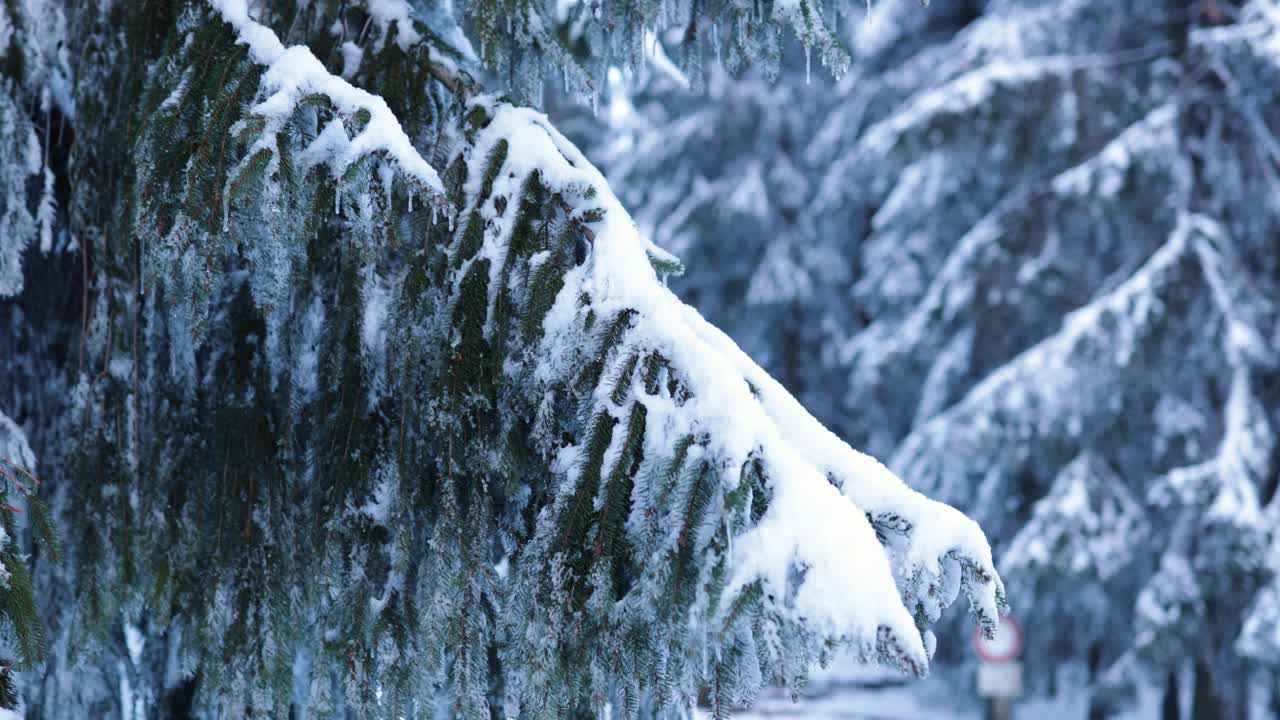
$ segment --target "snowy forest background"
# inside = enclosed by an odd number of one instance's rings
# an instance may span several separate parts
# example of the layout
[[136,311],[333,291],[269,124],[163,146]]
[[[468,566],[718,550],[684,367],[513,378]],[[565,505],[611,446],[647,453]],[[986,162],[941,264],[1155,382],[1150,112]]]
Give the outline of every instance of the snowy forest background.
[[[1052,718],[1280,718],[1280,3],[1275,0],[877,0],[873,3],[627,2],[59,2],[5,0],[0,11],[0,473],[4,483],[1,704],[33,717],[430,717],[651,716],[677,712],[853,717],[972,717],[973,619],[942,610],[962,594],[982,625],[1005,599],[1025,630],[1026,711]],[[880,459],[912,488],[975,519],[991,549],[955,514],[899,489],[791,406],[783,388],[846,444]],[[804,667],[835,659],[829,675],[854,684],[813,705],[784,706],[765,686],[805,695]],[[933,677],[880,690],[860,689],[859,659]],[[791,469],[831,481],[849,514],[815,514],[827,497],[781,478]],[[873,535],[804,533],[815,518],[864,523]],[[757,368],[662,292],[663,284],[736,342]],[[319,62],[284,64],[271,48],[303,39]],[[559,698],[543,716],[529,709],[533,692]],[[501,292],[480,284],[481,269],[503,272]],[[743,556],[757,579],[723,576]],[[767,523],[788,506],[806,523]],[[861,559],[877,539],[889,564]],[[806,560],[797,574],[779,543]],[[281,91],[302,76],[311,94]],[[849,555],[809,550],[831,540]],[[209,146],[241,153],[214,163]]]
[[[753,73],[745,82],[714,73],[701,94],[677,68],[659,60],[595,116],[562,121],[582,142],[650,237],[700,271],[671,280],[678,293],[722,328],[843,438],[883,459],[911,484],[975,517],[990,539],[1015,612],[1028,630],[1025,659],[1033,694],[1070,694],[1082,683],[1090,688],[1089,716],[1276,717],[1277,561],[1280,520],[1280,194],[1280,103],[1280,5],[1266,2],[996,2],[934,0],[925,10],[913,2],[882,2],[849,20],[853,66],[839,82],[814,69],[799,50],[786,57],[776,82]],[[938,644],[946,662],[975,662],[959,632]],[[810,712],[839,713],[829,698]],[[936,713],[946,701],[908,712]],[[1055,710],[1029,703],[1033,717]],[[1084,714],[1078,697],[1065,716]]]

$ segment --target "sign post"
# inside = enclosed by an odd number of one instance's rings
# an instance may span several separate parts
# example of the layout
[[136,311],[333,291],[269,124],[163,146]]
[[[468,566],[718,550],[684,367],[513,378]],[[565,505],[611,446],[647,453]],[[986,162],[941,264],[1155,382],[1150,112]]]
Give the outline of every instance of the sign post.
[[1020,626],[1010,615],[999,618],[993,639],[986,639],[979,628],[975,628],[974,645],[983,662],[978,668],[977,687],[979,695],[988,699],[987,720],[1012,720],[1012,708],[1014,699],[1020,695],[1022,689],[1021,664],[1016,660],[1022,650],[1023,634]]

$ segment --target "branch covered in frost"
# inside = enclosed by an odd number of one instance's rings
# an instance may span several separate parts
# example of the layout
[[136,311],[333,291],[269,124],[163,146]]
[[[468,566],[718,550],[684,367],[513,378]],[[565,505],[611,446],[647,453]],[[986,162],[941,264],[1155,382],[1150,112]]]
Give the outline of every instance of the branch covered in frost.
[[[707,628],[735,628],[740,599],[754,597],[771,621],[813,636],[812,653],[826,640],[851,643],[865,660],[879,658],[923,674],[929,657],[920,631],[963,589],[983,626],[993,625],[1003,594],[984,537],[973,521],[914,492],[876,461],[851,449],[815,421],[785,390],[658,280],[643,239],[598,172],[539,114],[480,97],[472,103],[472,115],[484,118],[473,145],[458,155],[468,163],[466,207],[454,246],[476,254],[459,258],[458,295],[465,296],[470,277],[489,290],[485,334],[497,343],[506,332],[493,324],[502,303],[515,278],[532,277],[548,262],[541,251],[516,241],[526,217],[531,184],[564,201],[569,222],[581,222],[590,233],[589,255],[567,271],[541,326],[543,335],[528,373],[544,403],[536,415],[548,415],[564,387],[581,387],[584,362],[602,379],[580,414],[604,435],[559,449],[555,466],[566,470],[550,513],[542,515],[521,570],[550,583],[551,569],[537,569],[563,547],[571,560],[580,548],[559,534],[573,519],[577,502],[609,507],[613,482],[630,483],[631,511],[623,540],[638,552],[611,558],[615,565],[669,552],[676,565],[692,543],[690,561],[720,580],[713,593],[696,592],[682,612],[711,620]],[[624,602],[641,606],[662,599],[661,563],[653,563]],[[670,498],[703,494],[694,526]],[[607,471],[595,475],[592,449],[597,447]],[[671,473],[670,463],[704,470]],[[880,528],[893,528],[883,545],[876,533]],[[628,432],[643,432],[641,439],[628,441]],[[714,636],[699,639],[717,649]],[[608,328],[603,340],[592,328]]]
[[24,112],[9,93],[0,93],[0,152],[7,158],[0,166],[0,297],[17,294],[23,287],[22,256],[37,234],[37,223],[28,205],[26,188],[29,178],[38,174],[42,164],[41,149],[35,132]]
[[383,99],[329,73],[306,46],[285,47],[270,29],[255,21],[249,16],[247,0],[210,0],[211,4],[235,30],[241,42],[248,46],[252,59],[267,68],[262,79],[262,90],[266,97],[254,107],[251,128],[264,134],[251,155],[264,151],[271,152],[275,137],[289,120],[294,110],[307,95],[317,93],[326,96],[341,114],[355,120],[358,127],[355,137],[328,152],[337,177],[341,177],[352,163],[371,153],[384,151],[421,191],[438,195],[443,189],[438,173],[418,152]]
[[[37,536],[57,558],[59,550],[50,515],[42,502],[34,496],[38,482],[35,476],[35,457],[22,430],[4,413],[0,411],[0,513],[4,514],[0,522],[0,617],[9,632],[6,641],[7,652],[15,654],[17,669],[28,669],[43,660],[47,651],[42,621],[39,616],[29,566],[29,557],[20,546],[15,515],[24,515]],[[13,666],[0,667],[0,681],[7,685],[13,682]]]
[[458,8],[471,21],[480,61],[506,82],[505,90],[522,99],[539,99],[544,81],[561,81],[567,91],[588,98],[599,94],[609,67],[637,70],[651,61],[665,64],[666,52],[659,46],[668,45],[680,64],[680,72],[700,88],[709,66],[721,65],[734,74],[756,65],[772,76],[777,76],[786,46],[794,35],[837,78],[848,69],[851,59],[836,30],[844,16],[865,12],[861,0],[787,0],[763,4],[742,3],[729,0],[662,0],[658,2],[552,2],[548,0],[518,0],[514,4],[483,0],[464,0]]
[[[1155,379],[1146,377],[1147,357],[1172,353],[1184,354],[1188,373],[1201,373],[1225,365],[1221,346],[1187,345],[1184,335],[1190,330],[1171,319],[1194,316],[1215,327],[1226,327],[1226,318],[1208,293],[1189,293],[1188,287],[1208,291],[1212,283],[1214,254],[1204,233],[1206,220],[1197,216],[1183,216],[1169,239],[1133,277],[1109,293],[1068,315],[1061,330],[986,377],[961,401],[917,429],[902,442],[891,465],[918,480],[924,488],[956,501],[968,491],[969,478],[988,476],[986,457],[997,457],[1001,484],[1011,482],[1016,468],[1032,466],[1037,461],[1036,447],[1081,448],[1097,434],[1126,422],[1123,401],[1140,396]],[[1006,419],[998,425],[979,419],[995,415]],[[1201,359],[1202,366],[1192,365],[1191,358]],[[1000,516],[999,508],[990,508],[992,515]],[[1114,396],[1114,401],[1102,402],[1104,396]]]

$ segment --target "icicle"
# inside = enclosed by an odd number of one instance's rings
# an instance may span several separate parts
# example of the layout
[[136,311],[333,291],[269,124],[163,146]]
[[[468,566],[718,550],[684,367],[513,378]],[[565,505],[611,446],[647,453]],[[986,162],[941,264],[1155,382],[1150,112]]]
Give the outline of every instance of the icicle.
[[806,85],[809,85],[811,80],[811,53],[810,48],[806,43],[805,48],[805,67],[806,71],[805,78]]
[[[412,186],[408,190],[408,212],[412,213],[413,211],[414,194]],[[434,209],[433,211],[433,221],[434,219]]]
[[339,188],[335,188],[335,214],[340,217],[342,215],[341,192]]
[[727,512],[724,516],[724,525],[726,536],[726,545],[727,543],[726,557],[732,557],[733,551],[733,538],[731,516]]
[[712,24],[712,40],[716,56],[717,65],[723,66],[721,54],[721,43],[720,43],[718,30],[719,24],[717,21]]

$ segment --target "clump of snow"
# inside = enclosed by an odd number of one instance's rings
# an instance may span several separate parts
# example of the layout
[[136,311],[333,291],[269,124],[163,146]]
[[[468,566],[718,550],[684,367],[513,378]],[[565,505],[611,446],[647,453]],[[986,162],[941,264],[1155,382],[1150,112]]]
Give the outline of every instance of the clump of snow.
[[0,456],[32,473],[36,473],[36,459],[29,445],[25,435],[15,422],[2,412],[0,412]]
[[126,645],[130,659],[135,666],[139,666],[146,643],[146,636],[136,625],[130,622],[124,622],[124,630]]
[[[248,46],[252,60],[268,68],[262,78],[262,91],[267,96],[250,111],[265,119],[265,134],[246,155],[250,157],[260,149],[270,148],[275,134],[282,130],[299,101],[307,94],[318,93],[328,96],[340,114],[350,117],[361,111],[368,113],[368,122],[332,160],[337,168],[344,169],[353,162],[373,152],[385,152],[401,170],[425,190],[438,195],[443,193],[443,187],[437,172],[417,151],[383,98],[353,86],[343,78],[330,74],[306,46],[285,47],[270,29],[253,20],[249,15],[247,0],[211,0],[212,4],[235,30],[241,42]],[[394,10],[383,8],[389,13],[386,17],[396,17]],[[379,3],[380,7],[394,3]]]
[[1177,146],[1177,113],[1174,105],[1168,104],[1156,109],[1108,143],[1102,151],[1088,161],[1059,175],[1053,182],[1054,191],[1063,195],[1082,195],[1093,193],[1105,198],[1113,197],[1125,186],[1130,167],[1142,157],[1155,162],[1172,162],[1178,157],[1167,151]]
[[1057,570],[1066,572],[1077,578],[1106,581],[1122,570],[1132,557],[1129,547],[1147,537],[1147,526],[1142,508],[1103,459],[1091,453],[1084,453],[1060,471],[1047,497],[1036,504],[1032,518],[1014,538],[1005,557],[1003,567],[1042,571]]
[[367,0],[367,7],[371,16],[380,29],[380,41],[384,41],[390,29],[391,24],[395,23],[397,32],[396,39],[399,46],[406,50],[422,38],[413,26],[411,19],[413,10],[405,0]]
[[910,132],[937,126],[938,118],[970,114],[981,111],[995,93],[1010,86],[1030,83],[1047,76],[1060,74],[1069,70],[1071,65],[1065,58],[1051,58],[1014,62],[1001,59],[962,75],[940,87],[923,92],[898,112],[868,129],[862,141],[863,146],[874,155],[887,155],[902,137]]
[[363,49],[358,45],[351,41],[346,41],[342,44],[341,49],[343,60],[343,67],[341,74],[343,78],[350,79],[358,72],[363,60]]

